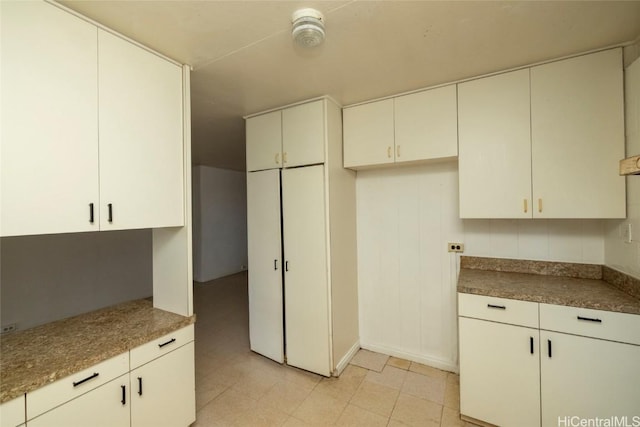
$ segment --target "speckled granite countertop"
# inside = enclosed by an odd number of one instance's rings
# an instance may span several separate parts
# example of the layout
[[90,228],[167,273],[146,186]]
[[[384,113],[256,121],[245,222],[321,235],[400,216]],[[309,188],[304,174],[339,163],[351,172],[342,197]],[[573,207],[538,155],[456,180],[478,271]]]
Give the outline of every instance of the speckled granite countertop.
[[195,322],[195,316],[186,317],[154,308],[150,300],[136,300],[2,336],[0,340],[0,403],[7,401],[127,351],[133,348]]
[[[472,257],[461,257],[461,268],[458,281],[458,292],[544,303],[627,313],[640,315],[640,299],[626,289],[619,286],[602,280],[602,266],[579,264],[512,260]],[[627,282],[636,280],[632,278]]]

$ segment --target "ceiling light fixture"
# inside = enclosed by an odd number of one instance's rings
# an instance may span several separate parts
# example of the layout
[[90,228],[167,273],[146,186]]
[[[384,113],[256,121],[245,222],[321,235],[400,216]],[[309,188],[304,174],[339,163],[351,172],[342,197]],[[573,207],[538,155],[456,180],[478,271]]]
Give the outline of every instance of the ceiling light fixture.
[[324,17],[322,13],[314,9],[308,8],[295,11],[292,15],[292,37],[299,46],[306,48],[314,47],[320,45],[323,41],[325,36],[324,25]]

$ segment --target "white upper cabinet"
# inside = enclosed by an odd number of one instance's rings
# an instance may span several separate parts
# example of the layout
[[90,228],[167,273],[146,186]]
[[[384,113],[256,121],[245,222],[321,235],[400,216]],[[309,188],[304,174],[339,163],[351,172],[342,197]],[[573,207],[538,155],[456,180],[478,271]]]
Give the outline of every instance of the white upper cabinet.
[[357,169],[357,168],[388,164],[448,158],[455,158],[457,154],[457,130],[456,85],[451,85],[347,108],[343,110],[344,130],[344,167]]
[[177,226],[184,225],[183,135],[182,68],[51,4],[44,2],[2,2],[2,132],[1,157],[2,209],[0,234],[4,236]]
[[458,154],[457,112],[456,85],[452,85],[398,97],[394,99],[395,139],[395,163],[402,162],[418,161],[426,159],[455,158]]
[[324,163],[325,148],[325,133],[324,102],[321,100],[304,104],[288,108],[282,111],[282,145],[283,167],[292,167]]
[[282,115],[281,111],[276,111],[253,117],[246,120],[246,151],[247,171],[253,171],[271,169],[282,167]]
[[[41,2],[4,2],[0,3],[2,49],[1,145],[1,236],[73,232],[98,230],[98,183],[97,60],[96,27],[47,3]],[[90,203],[95,207],[94,222],[90,222]]]
[[247,171],[253,171],[287,167],[292,167],[324,163],[325,159],[325,135],[324,100],[317,100],[284,109],[251,117],[246,119]]
[[459,172],[460,218],[531,218],[531,163],[529,70],[525,69],[458,84],[459,149]]
[[393,98],[343,109],[344,168],[354,168],[366,165],[381,165],[394,163],[395,158],[394,139],[394,126],[393,115],[394,107]]
[[182,226],[184,222],[182,90],[182,68],[105,31],[100,30],[98,35],[99,55],[99,103],[101,228],[107,230],[176,226]]
[[623,89],[621,49],[614,49],[459,84],[459,130],[460,217],[466,218],[625,218],[625,180],[618,175],[618,161],[624,157]]
[[615,49],[551,63],[531,68],[531,121],[532,135],[533,197],[536,204],[536,217],[547,218],[624,218],[626,214],[625,201],[625,178],[618,175],[618,162],[625,157],[624,138],[623,74],[621,49]]

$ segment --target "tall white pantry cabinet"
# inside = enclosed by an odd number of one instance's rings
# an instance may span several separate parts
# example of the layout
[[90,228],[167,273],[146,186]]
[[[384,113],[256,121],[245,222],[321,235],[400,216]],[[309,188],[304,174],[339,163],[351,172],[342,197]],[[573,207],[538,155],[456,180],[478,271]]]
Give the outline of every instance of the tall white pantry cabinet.
[[247,187],[250,341],[252,350],[274,360],[326,376],[339,374],[359,347],[358,332],[356,249],[355,172],[343,169],[341,108],[330,99],[324,97],[274,111],[247,117]]

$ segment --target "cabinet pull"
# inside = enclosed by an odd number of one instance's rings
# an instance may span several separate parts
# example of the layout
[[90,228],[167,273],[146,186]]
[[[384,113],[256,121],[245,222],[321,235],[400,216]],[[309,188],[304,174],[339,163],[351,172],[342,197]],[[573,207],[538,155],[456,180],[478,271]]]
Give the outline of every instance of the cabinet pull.
[[73,382],[73,387],[76,387],[99,376],[99,373],[93,373],[93,374],[86,378],[76,382]]
[[121,401],[122,405],[126,405],[126,387],[125,385],[121,385],[122,394],[122,398]]
[[283,164],[286,164],[287,162],[287,152],[283,152]]
[[495,309],[506,310],[506,306],[499,305],[487,304],[487,307],[490,308]]
[[530,353],[533,354],[534,354],[534,338],[532,337],[530,337]]
[[137,377],[138,381],[138,395],[141,396],[142,396],[142,379],[141,377]]
[[602,323],[602,320],[597,318],[591,318],[579,316],[577,316],[577,318],[578,320],[594,322],[598,323]]
[[387,150],[387,154],[388,158],[391,158],[391,147],[389,146]]
[[524,204],[524,213],[527,213],[528,211],[528,200],[526,199],[523,200]]
[[113,212],[112,205],[110,202],[108,205],[108,222],[112,223],[113,221]]
[[174,343],[176,340],[177,339],[173,338],[168,341],[164,343],[160,344],[158,344],[159,348],[162,348],[167,345]]
[[90,216],[89,221],[90,219],[90,223],[94,223],[94,205],[95,204],[91,203],[89,205]]
[[396,155],[399,159],[400,155],[400,145],[396,146]]
[[278,270],[277,262],[277,258],[275,261],[274,259],[274,270]]
[[286,272],[290,271],[288,269],[288,261],[285,261],[285,270]]
[[543,209],[542,199],[540,197],[538,200],[538,212],[541,213],[542,213]]
[[275,163],[278,164],[280,163],[279,156],[280,158],[280,153],[276,153],[275,156]]
[[550,338],[548,341],[548,357],[551,358],[552,356],[552,344]]

